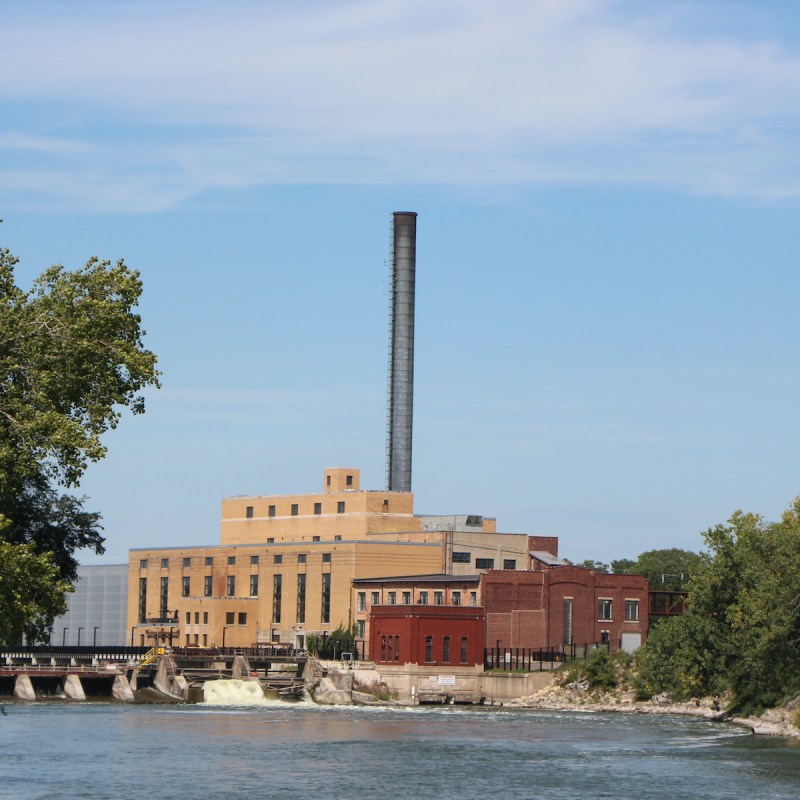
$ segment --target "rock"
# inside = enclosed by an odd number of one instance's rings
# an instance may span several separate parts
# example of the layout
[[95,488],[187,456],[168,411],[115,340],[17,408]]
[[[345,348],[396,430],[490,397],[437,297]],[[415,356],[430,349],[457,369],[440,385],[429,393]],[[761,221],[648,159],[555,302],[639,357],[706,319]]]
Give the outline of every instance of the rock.
[[666,692],[662,692],[662,693],[653,697],[652,699],[656,704],[661,705],[668,705],[672,703],[672,699],[670,695]]

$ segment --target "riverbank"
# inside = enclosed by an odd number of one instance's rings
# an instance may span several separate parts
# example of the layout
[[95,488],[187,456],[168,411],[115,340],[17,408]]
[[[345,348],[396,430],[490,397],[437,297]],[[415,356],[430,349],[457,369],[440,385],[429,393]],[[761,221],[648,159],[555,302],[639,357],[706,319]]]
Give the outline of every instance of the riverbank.
[[659,696],[647,701],[636,700],[634,692],[623,690],[604,692],[589,689],[579,684],[563,686],[554,683],[528,696],[507,702],[507,707],[588,712],[624,712],[629,713],[682,715],[746,726],[754,735],[778,736],[800,740],[800,729],[794,724],[795,708],[770,709],[758,717],[739,717],[724,711],[725,701],[721,698],[703,698],[675,704],[666,696]]

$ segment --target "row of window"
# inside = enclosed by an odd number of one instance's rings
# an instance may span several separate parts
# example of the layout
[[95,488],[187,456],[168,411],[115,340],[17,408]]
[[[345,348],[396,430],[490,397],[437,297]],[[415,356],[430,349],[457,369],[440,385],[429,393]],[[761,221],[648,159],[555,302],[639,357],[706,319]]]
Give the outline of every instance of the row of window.
[[[598,605],[598,620],[605,621],[613,621],[613,601],[610,599],[600,599]],[[625,611],[624,620],[627,622],[634,622],[639,620],[639,600],[624,600]]]
[[[291,503],[289,509],[289,516],[299,516],[299,503]],[[276,505],[268,505],[267,512],[267,516],[270,518],[278,517]],[[345,501],[337,501],[336,514],[342,514],[346,513],[346,505]],[[322,502],[314,502],[313,507],[313,515],[322,515]],[[245,513],[246,519],[254,519],[254,506],[246,506]],[[285,516],[283,513],[281,516]]]
[[[452,638],[444,635],[441,640],[441,650],[436,645],[434,636],[428,634],[425,638],[425,663],[430,664],[438,663],[445,664],[452,664]],[[397,635],[382,635],[380,645],[380,662],[401,662],[401,637]],[[459,664],[468,664],[468,647],[469,637],[463,635],[460,639],[460,653]]]
[[[481,570],[490,570],[495,568],[495,559],[491,558],[483,558],[475,557],[475,568]],[[456,551],[452,553],[452,559],[453,563],[458,563],[471,564],[471,552],[460,552]],[[503,570],[517,570],[517,563],[516,559],[503,559]]]
[[[260,555],[250,555],[249,560],[250,566],[258,566],[260,563]],[[273,554],[273,564],[283,564],[283,554]],[[297,554],[297,564],[303,564],[307,563],[307,554]],[[227,563],[230,567],[236,565],[237,561],[237,556],[227,556]],[[322,563],[331,563],[331,553],[322,553]],[[191,557],[186,557],[182,559],[182,566],[188,569],[191,565]],[[169,558],[161,558],[161,569],[169,569]],[[205,566],[214,566],[214,556],[207,556],[205,559]],[[148,565],[148,559],[140,559],[140,569],[147,569]],[[315,542],[319,540],[319,537],[314,537]],[[335,538],[340,541],[340,536]]]
[[[417,594],[416,603],[412,599],[412,591],[404,591],[400,592],[400,604],[405,605],[415,604],[420,605],[429,605],[430,592],[426,590],[419,590]],[[357,611],[366,611],[367,603],[367,592],[357,592]],[[458,606],[462,605],[462,591],[455,590],[450,593],[450,605]],[[445,592],[436,590],[432,593],[434,605],[445,605]],[[370,594],[370,605],[381,605],[381,593],[373,590]],[[398,591],[387,591],[387,605],[397,605]],[[470,606],[477,606],[477,591],[469,591]]]
[[[331,573],[323,573],[322,578],[320,602],[320,619],[322,623],[330,623],[331,587]],[[306,575],[301,573],[297,576],[296,611],[296,623],[306,622]],[[283,578],[282,574],[274,574],[273,579],[273,607],[272,622],[281,623]],[[147,596],[147,578],[140,578],[138,606],[140,624],[146,622]],[[160,583],[159,606],[161,618],[166,618],[170,616],[168,609],[168,578],[162,577]],[[250,596],[258,596],[259,584],[258,575],[252,575],[250,579]],[[235,576],[227,576],[227,596],[235,596]],[[212,576],[205,576],[204,587],[204,596],[212,596]],[[187,576],[183,578],[182,591],[184,597],[190,596],[190,580]],[[191,622],[191,612],[186,611],[186,624]],[[208,623],[208,612],[203,612],[204,625]],[[195,612],[195,623],[199,624],[199,612]]]

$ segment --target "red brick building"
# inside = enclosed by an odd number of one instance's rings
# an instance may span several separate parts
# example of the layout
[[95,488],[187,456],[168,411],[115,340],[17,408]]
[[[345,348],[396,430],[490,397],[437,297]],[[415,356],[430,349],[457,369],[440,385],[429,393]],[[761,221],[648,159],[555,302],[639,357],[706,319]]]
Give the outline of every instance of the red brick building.
[[371,659],[377,663],[392,664],[416,663],[421,665],[442,666],[474,666],[484,664],[485,630],[484,610],[478,607],[445,605],[421,606],[394,606],[373,606],[370,611],[370,634],[369,651]]
[[641,576],[598,573],[592,570],[566,565],[542,565],[538,571],[489,571],[481,577],[481,599],[486,612],[487,646],[505,648],[560,649],[561,645],[607,643],[613,652],[619,649],[632,650],[644,643],[647,631],[649,594],[647,580]]

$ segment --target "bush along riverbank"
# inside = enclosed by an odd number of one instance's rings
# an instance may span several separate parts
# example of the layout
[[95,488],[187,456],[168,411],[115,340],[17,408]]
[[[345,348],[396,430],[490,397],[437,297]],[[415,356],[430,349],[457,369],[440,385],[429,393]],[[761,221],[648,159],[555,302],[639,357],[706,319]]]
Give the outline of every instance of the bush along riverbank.
[[730,692],[696,698],[676,699],[665,691],[651,697],[646,695],[635,660],[624,652],[612,658],[605,649],[596,649],[589,660],[576,663],[562,671],[558,678],[549,686],[532,695],[509,702],[506,706],[522,708],[595,712],[617,712],[683,715],[746,726],[753,734],[781,736],[800,739],[800,697],[793,699],[783,707],[769,709],[758,715],[740,716],[728,710],[733,699]]

